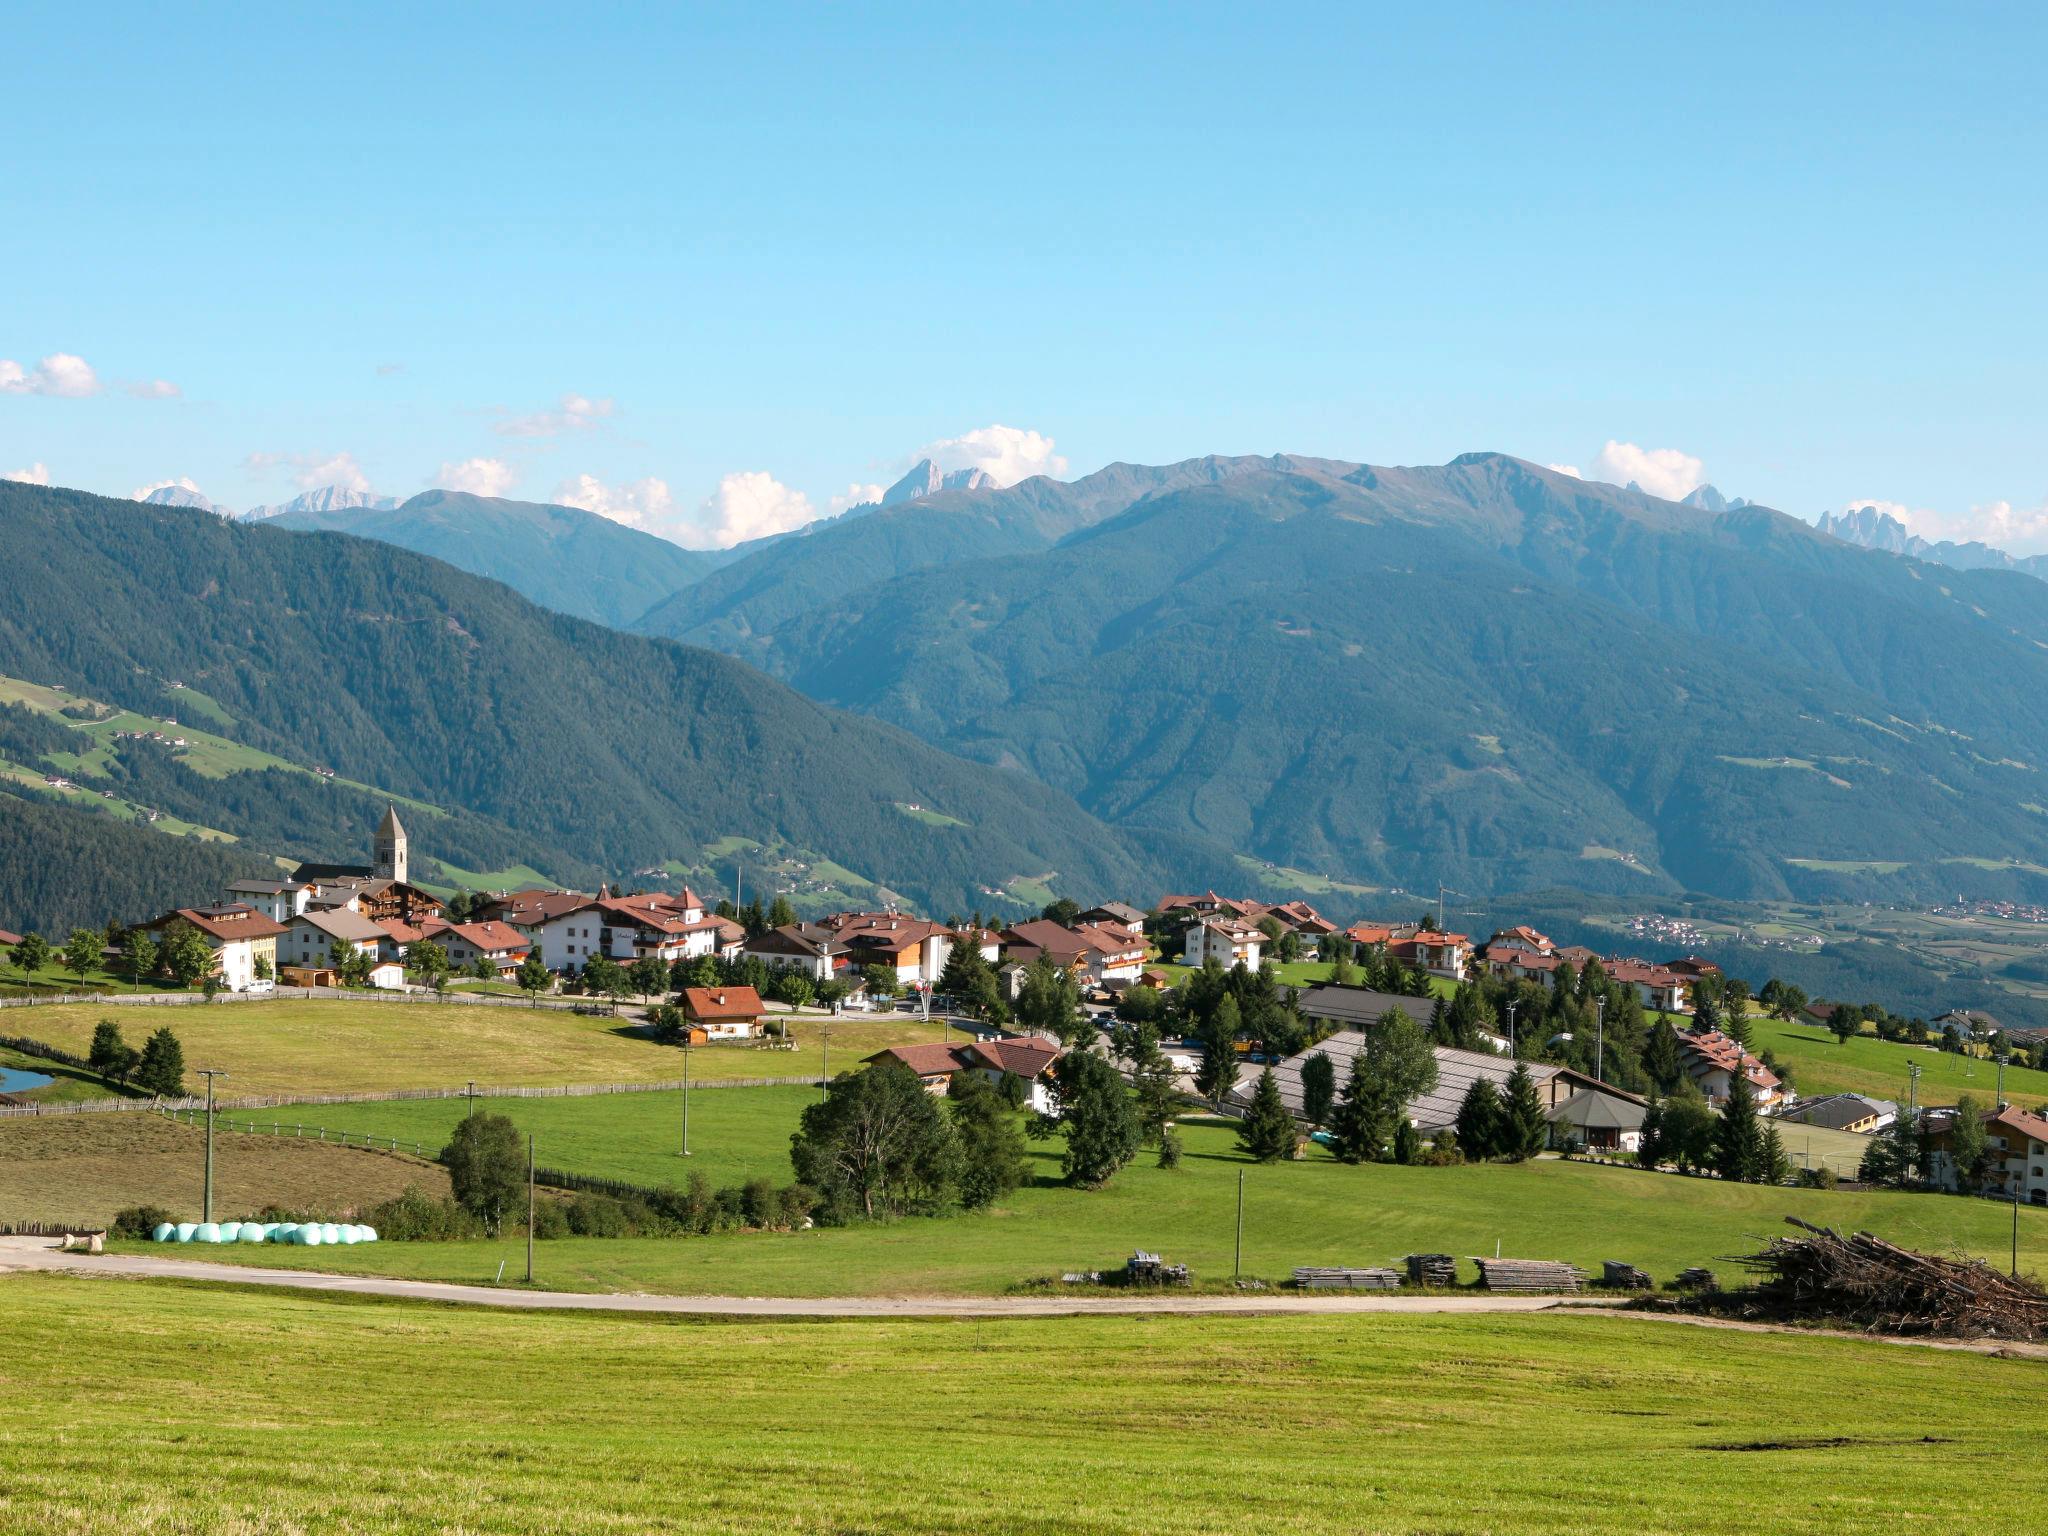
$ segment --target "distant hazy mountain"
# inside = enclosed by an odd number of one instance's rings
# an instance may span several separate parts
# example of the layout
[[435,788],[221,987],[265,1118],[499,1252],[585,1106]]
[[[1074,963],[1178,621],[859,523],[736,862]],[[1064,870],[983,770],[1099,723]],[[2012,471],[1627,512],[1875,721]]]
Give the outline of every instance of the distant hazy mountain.
[[931,459],[921,460],[883,495],[880,505],[891,506],[933,495],[943,490],[961,490],[968,491],[993,488],[995,482],[986,472],[974,467],[948,472],[941,472]]
[[2048,863],[2048,592],[1985,572],[1931,582],[1915,564],[1850,549],[1781,514],[1757,507],[1687,505],[1553,473],[1498,454],[1470,454],[1442,467],[1386,468],[1291,456],[1196,461],[912,502],[741,560],[688,589],[649,621],[752,660],[816,698],[872,713],[971,757],[1034,774],[1114,825],[1168,830],[1298,868],[1421,889],[1439,879],[1478,893],[1556,885],[1647,894],[1685,889],[1742,897],[1876,887],[1932,894],[2030,878],[2009,862]]
[[211,500],[198,491],[181,486],[159,486],[138,500],[146,504],[196,509],[225,517],[235,516],[232,510]]
[[547,608],[616,626],[628,623],[671,594],[705,576],[730,556],[721,551],[694,551],[598,515],[570,507],[481,497],[455,491],[431,490],[393,507],[343,502],[327,507],[292,507],[267,520],[275,527],[348,533],[428,554],[468,571],[499,580]]
[[[1739,497],[1732,499],[1727,498],[1711,484],[1703,484],[1682,498],[1681,504],[1716,513],[1740,509],[1753,505],[1748,499]],[[1632,482],[1629,488],[1640,493],[1642,489]]]
[[1821,513],[1814,525],[1823,533],[1847,543],[1965,570],[2009,570],[2048,580],[2048,556],[2016,557],[1980,542],[1931,541],[1909,532],[1903,522],[1875,507],[1861,506],[1837,514]]
[[283,503],[252,507],[240,516],[245,521],[262,521],[289,514],[300,513],[325,514],[342,512],[354,509],[389,510],[400,505],[398,497],[376,495],[331,485],[306,492]]

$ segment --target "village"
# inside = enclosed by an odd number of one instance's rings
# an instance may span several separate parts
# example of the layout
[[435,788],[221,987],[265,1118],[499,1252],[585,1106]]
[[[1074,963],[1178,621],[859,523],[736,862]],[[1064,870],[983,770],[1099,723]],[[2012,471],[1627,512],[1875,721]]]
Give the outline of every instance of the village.
[[[372,992],[590,998],[614,1007],[631,997],[657,1039],[689,1045],[786,1043],[789,1019],[908,1013],[940,1021],[959,1041],[891,1046],[868,1058],[895,1060],[940,1094],[961,1074],[1021,1081],[1020,1101],[1037,1113],[1057,1114],[1051,1074],[1064,1052],[1083,1048],[1118,1061],[1129,1079],[1155,1051],[1177,1093],[1230,1117],[1278,1102],[1297,1128],[1296,1150],[1332,1138],[1337,1083],[1370,1066],[1374,1036],[1395,1021],[1412,1028],[1433,1059],[1397,1118],[1440,1154],[1481,1155],[1482,1126],[1518,1097],[1540,1120],[1531,1149],[1716,1170],[1715,1127],[1733,1114],[1755,1124],[1748,1153],[1718,1172],[1760,1183],[1859,1176],[1864,1166],[1797,1166],[1779,1148],[1779,1126],[1868,1139],[1882,1165],[1910,1130],[1923,1183],[2048,1204],[2048,1120],[2004,1100],[2002,1062],[2048,1059],[2048,1040],[1962,1011],[1912,1029],[1928,1048],[1980,1049],[2001,1063],[2000,1094],[1990,1103],[1910,1103],[1854,1092],[1796,1093],[1783,1066],[1747,1040],[1753,1012],[1828,1024],[1835,1009],[1773,981],[1758,995],[1697,954],[1651,960],[1559,944],[1527,925],[1478,937],[1442,929],[1429,911],[1415,921],[1335,923],[1309,903],[1170,892],[1147,904],[1054,902],[1035,920],[935,920],[895,911],[843,911],[799,921],[783,900],[742,910],[682,891],[520,889],[441,898],[412,880],[410,838],[392,806],[375,830],[367,864],[303,863],[286,879],[234,881],[217,899],[108,928],[97,961],[138,986],[160,978],[231,1002],[297,989],[308,996]],[[19,964],[48,942],[0,930]]]

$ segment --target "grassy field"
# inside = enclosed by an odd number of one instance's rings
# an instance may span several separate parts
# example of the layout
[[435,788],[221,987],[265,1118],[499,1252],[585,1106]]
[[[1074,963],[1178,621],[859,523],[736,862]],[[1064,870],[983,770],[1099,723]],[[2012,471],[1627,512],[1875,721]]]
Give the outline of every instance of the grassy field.
[[[1988,1106],[1994,1100],[1998,1081],[1997,1065],[1990,1061],[1861,1036],[1838,1043],[1832,1033],[1819,1025],[1758,1017],[1750,1019],[1753,1049],[1767,1050],[1792,1068],[1796,1089],[1802,1097],[1835,1092],[1857,1092],[1905,1103],[1909,1087],[1909,1064],[1921,1067],[1917,1101],[1922,1105],[1953,1103],[1963,1093],[1971,1093]],[[2048,1103],[2048,1074],[2028,1068],[2008,1067],[2005,1077],[2006,1098],[2027,1107]]]
[[[1568,1259],[1594,1271],[1608,1257],[1636,1263],[1665,1281],[1694,1263],[1736,1274],[1723,1257],[1753,1251],[1792,1214],[1821,1224],[1868,1229],[1922,1250],[1966,1249],[2004,1261],[2011,1228],[2009,1207],[1951,1196],[1781,1190],[1559,1160],[1442,1169],[1341,1165],[1320,1152],[1304,1162],[1252,1166],[1236,1154],[1232,1127],[1198,1122],[1184,1124],[1186,1155],[1179,1171],[1158,1170],[1146,1156],[1099,1192],[1076,1192],[1057,1183],[1059,1142],[1032,1143],[1033,1182],[987,1213],[780,1234],[736,1233],[688,1239],[556,1240],[542,1245],[541,1279],[553,1287],[713,1294],[993,1294],[1070,1270],[1117,1266],[1138,1246],[1190,1264],[1199,1280],[1227,1280],[1232,1270],[1237,1173],[1245,1171],[1244,1269],[1247,1274],[1283,1281],[1298,1264],[1383,1264],[1417,1251]],[[698,1166],[717,1184],[749,1170],[788,1180],[787,1145],[802,1093],[732,1088],[693,1096],[692,1160],[674,1156],[680,1108],[671,1094],[497,1104],[537,1130],[539,1160],[553,1166],[679,1184]],[[487,1278],[522,1245],[511,1241],[262,1252],[263,1261],[465,1281]],[[2022,1268],[2048,1270],[2048,1210],[2020,1211]],[[358,1128],[384,1133],[402,1107],[348,1106]],[[333,1124],[342,1116],[324,1107],[306,1112]]]
[[[157,1009],[74,1005],[9,1010],[2,1021],[8,1033],[84,1054],[99,1018],[115,1017],[134,1046],[161,1024],[178,1034],[189,1067],[218,1066],[229,1071],[223,1094],[315,1093],[461,1086],[468,1080],[499,1086],[667,1080],[682,1076],[681,1050],[652,1042],[629,1021],[555,1009],[343,999],[283,999]],[[799,1019],[790,1026],[797,1050],[758,1049],[740,1045],[701,1047],[693,1053],[692,1072],[706,1079],[804,1075],[818,1071],[820,1022]],[[830,1058],[835,1070],[888,1045],[936,1040],[941,1027],[901,1015],[831,1021]]]
[[[1802,1533],[2029,1530],[2048,1481],[2037,1443],[2039,1365],[1838,1339],[1702,1331],[1649,1321],[1562,1317],[760,1322],[533,1314],[22,1275],[0,1281],[15,1337],[34,1346],[0,1353],[0,1519],[14,1530],[714,1532],[1257,1533]],[[1933,1405],[1969,1403],[1966,1428]]]
[[[139,1112],[0,1119],[0,1221],[30,1220],[105,1223],[123,1206],[157,1204],[187,1219],[198,1219],[202,1206],[204,1135],[198,1128],[175,1124],[156,1114]],[[397,1195],[412,1183],[435,1195],[449,1191],[444,1169],[415,1159],[287,1138],[235,1134],[215,1128],[215,1214],[223,1219],[251,1216],[270,1203],[335,1215]]]

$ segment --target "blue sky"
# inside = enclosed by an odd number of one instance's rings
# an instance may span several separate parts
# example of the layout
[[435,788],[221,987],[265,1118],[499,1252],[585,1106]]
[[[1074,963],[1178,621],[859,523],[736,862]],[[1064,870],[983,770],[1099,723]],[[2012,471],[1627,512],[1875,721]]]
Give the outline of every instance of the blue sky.
[[402,496],[441,482],[582,502],[697,544],[769,530],[899,474],[925,447],[1011,475],[1217,453],[1286,451],[1426,463],[1484,447],[1673,487],[1695,476],[1805,516],[1867,497],[1898,503],[1927,532],[1992,532],[2014,547],[2046,548],[2048,132],[2037,75],[2048,33],[2039,7],[1423,7],[437,8],[9,8],[10,83],[0,169],[0,469],[115,494],[179,476],[238,508],[334,478]]

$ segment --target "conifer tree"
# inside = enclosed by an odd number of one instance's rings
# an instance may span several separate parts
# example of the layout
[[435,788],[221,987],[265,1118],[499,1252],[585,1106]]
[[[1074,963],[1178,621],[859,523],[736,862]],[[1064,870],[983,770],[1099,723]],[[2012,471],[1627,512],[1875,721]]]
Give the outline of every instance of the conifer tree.
[[1511,1161],[1523,1161],[1535,1155],[1546,1143],[1548,1128],[1533,1078],[1525,1064],[1518,1062],[1507,1080],[1501,1123],[1500,1153]]
[[1324,1052],[1317,1051],[1304,1061],[1301,1068],[1304,1119],[1313,1127],[1327,1124],[1335,1101],[1336,1085],[1334,1065]]
[[1251,1103],[1239,1124],[1237,1139],[1238,1147],[1259,1163],[1277,1161],[1292,1155],[1296,1140],[1295,1122],[1284,1105],[1272,1068],[1268,1065],[1260,1075]]
[[1468,1161],[1485,1161],[1499,1155],[1501,1136],[1501,1106],[1498,1094],[1490,1080],[1476,1076],[1461,1102],[1456,1121],[1456,1132],[1460,1151]]
[[1731,1074],[1730,1091],[1715,1129],[1712,1159],[1715,1170],[1723,1178],[1731,1181],[1754,1182],[1761,1176],[1763,1160],[1763,1137],[1757,1114],[1754,1093],[1745,1073],[1739,1070]]
[[1765,1129],[1761,1151],[1761,1182],[1774,1186],[1783,1185],[1791,1181],[1792,1168],[1777,1127],[1774,1123]]

